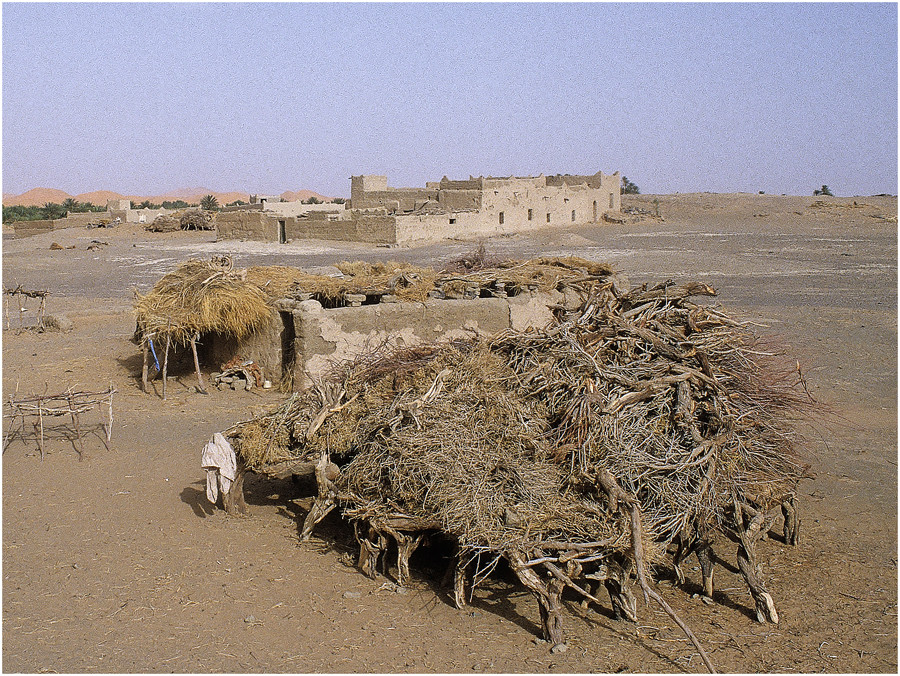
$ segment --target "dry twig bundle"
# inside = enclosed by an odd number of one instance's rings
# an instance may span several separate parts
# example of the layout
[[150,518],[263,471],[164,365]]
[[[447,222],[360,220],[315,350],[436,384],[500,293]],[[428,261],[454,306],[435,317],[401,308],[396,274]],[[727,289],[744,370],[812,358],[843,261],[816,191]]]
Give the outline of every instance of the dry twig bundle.
[[760,621],[779,621],[773,601],[759,578],[754,546],[782,513],[786,542],[798,541],[794,493],[805,469],[796,457],[792,423],[810,402],[752,333],[717,309],[690,302],[691,296],[715,294],[708,285],[667,283],[622,294],[606,278],[610,269],[578,260],[522,262],[498,269],[579,293],[578,307],[557,307],[555,324],[543,330],[508,331],[496,337],[366,354],[311,390],[294,396],[271,414],[236,425],[227,431],[247,469],[303,465],[316,475],[320,492],[301,530],[303,537],[336,505],[356,525],[361,569],[372,576],[390,541],[396,544],[399,582],[408,575],[408,558],[427,530],[442,531],[460,545],[454,573],[456,603],[465,603],[465,591],[502,558],[540,601],[545,638],[562,642],[560,597],[565,586],[598,603],[591,582],[604,582],[617,614],[634,619],[637,605],[627,583],[633,573],[646,596],[652,596],[697,641],[648,582],[649,566],[662,560],[667,544],[677,544],[673,566],[695,551],[703,569],[705,594],[712,596],[711,548],[717,534],[738,542],[737,562],[750,588]]
[[214,219],[215,213],[198,209],[194,209],[183,212],[179,217],[180,230],[215,230]]
[[161,214],[156,216],[152,222],[145,227],[145,230],[153,232],[173,232],[179,230],[181,227],[179,220],[173,216],[168,214]]

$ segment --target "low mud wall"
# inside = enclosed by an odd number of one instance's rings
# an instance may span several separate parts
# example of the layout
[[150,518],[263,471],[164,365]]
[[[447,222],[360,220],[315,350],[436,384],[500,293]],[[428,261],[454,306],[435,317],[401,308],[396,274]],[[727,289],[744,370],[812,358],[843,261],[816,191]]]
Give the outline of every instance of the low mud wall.
[[431,300],[425,303],[401,302],[380,302],[366,305],[326,308],[316,300],[280,300],[277,305],[280,317],[270,329],[239,344],[222,345],[215,356],[223,359],[236,352],[246,359],[253,359],[262,367],[266,377],[276,382],[285,377],[291,380],[294,391],[303,390],[328,373],[336,364],[386,344],[402,347],[481,334],[494,334],[509,328],[520,329],[544,326],[552,320],[550,305],[567,301],[562,293],[527,293],[512,297]]

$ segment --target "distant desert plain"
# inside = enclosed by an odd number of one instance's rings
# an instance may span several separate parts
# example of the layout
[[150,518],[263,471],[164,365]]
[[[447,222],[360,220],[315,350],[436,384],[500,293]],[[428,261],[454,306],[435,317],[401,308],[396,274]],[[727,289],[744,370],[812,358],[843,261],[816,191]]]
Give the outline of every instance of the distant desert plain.
[[[287,396],[272,389],[196,391],[191,364],[171,376],[165,401],[155,380],[152,393],[141,392],[141,353],[135,342],[134,290],[145,294],[159,278],[190,258],[230,255],[236,268],[279,264],[324,271],[342,260],[401,261],[441,267],[483,245],[489,256],[512,259],[574,255],[611,264],[632,284],[699,281],[718,290],[711,302],[765,335],[776,336],[801,367],[810,394],[830,415],[803,430],[802,456],[812,467],[799,492],[801,543],[789,547],[776,532],[758,545],[758,564],[780,614],[779,624],[760,624],[735,562],[735,543],[716,542],[716,591],[710,605],[703,600],[698,562],[690,558],[681,584],[667,567],[656,568],[654,585],[696,634],[720,672],[897,673],[897,196],[837,197],[699,193],[623,196],[623,222],[560,227],[474,241],[457,240],[390,248],[358,243],[220,241],[212,231],[149,232],[135,222],[108,229],[73,227],[22,238],[3,233],[3,287],[48,290],[46,313],[63,318],[64,331],[16,330],[20,298],[4,304],[2,395],[115,388],[113,437],[107,450],[98,434],[87,434],[81,459],[65,424],[49,429],[42,460],[35,431],[28,426],[3,450],[3,672],[387,673],[678,673],[703,671],[699,655],[664,612],[639,600],[638,623],[615,620],[605,594],[595,606],[565,594],[567,650],[553,652],[539,639],[541,620],[533,597],[500,571],[477,586],[470,606],[457,611],[426,548],[411,561],[413,581],[401,590],[385,576],[373,581],[359,573],[354,535],[336,515],[302,544],[297,533],[314,486],[250,475],[244,486],[251,516],[233,518],[207,502],[199,454],[212,434],[280,404]],[[38,203],[69,197],[64,193],[29,191]],[[100,203],[102,192],[75,196]],[[205,192],[178,192],[179,200]]]

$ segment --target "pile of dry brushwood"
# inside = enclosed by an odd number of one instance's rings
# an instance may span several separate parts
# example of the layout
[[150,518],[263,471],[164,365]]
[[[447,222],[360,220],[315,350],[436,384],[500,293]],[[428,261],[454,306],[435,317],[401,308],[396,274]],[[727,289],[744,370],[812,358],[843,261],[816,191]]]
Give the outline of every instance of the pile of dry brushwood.
[[180,223],[178,219],[168,214],[160,214],[149,224],[145,226],[145,230],[153,232],[173,232],[180,229]]
[[199,209],[187,210],[179,216],[180,229],[184,230],[215,230],[214,219],[215,213]]
[[651,568],[664,562],[671,545],[675,570],[693,552],[701,563],[705,595],[712,597],[713,541],[728,539],[737,544],[737,562],[754,600],[759,621],[779,621],[756,561],[756,544],[782,515],[786,543],[797,543],[796,489],[807,468],[797,459],[794,423],[812,407],[798,369],[790,368],[751,331],[716,308],[690,301],[693,296],[715,294],[708,285],[666,283],[624,292],[613,285],[606,270],[594,273],[565,283],[581,300],[555,308],[556,322],[543,330],[507,331],[497,336],[371,353],[341,367],[330,379],[292,397],[270,413],[226,430],[245,470],[271,474],[315,473],[319,491],[301,531],[305,540],[327,512],[337,507],[354,526],[360,547],[359,567],[374,576],[380,557],[395,556],[400,584],[408,577],[408,558],[428,532],[442,532],[459,544],[454,573],[454,601],[463,605],[472,588],[503,559],[539,601],[545,639],[561,643],[561,595],[567,587],[595,603],[600,581],[606,586],[616,615],[636,619],[637,606],[629,584],[633,576],[645,596],[655,598],[687,633],[711,668],[695,638],[650,584]]
[[193,209],[182,212],[177,212],[173,215],[167,214],[160,214],[149,224],[144,229],[153,232],[172,232],[180,230],[215,230],[214,213],[198,209]]

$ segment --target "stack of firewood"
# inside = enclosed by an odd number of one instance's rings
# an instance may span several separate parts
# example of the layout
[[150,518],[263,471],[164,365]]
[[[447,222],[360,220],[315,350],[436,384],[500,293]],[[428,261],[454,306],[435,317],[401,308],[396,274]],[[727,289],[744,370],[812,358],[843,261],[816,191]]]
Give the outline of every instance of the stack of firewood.
[[797,543],[796,489],[806,470],[796,453],[795,422],[813,407],[798,369],[785,367],[783,355],[719,309],[690,299],[715,294],[708,285],[665,283],[624,292],[602,277],[572,287],[582,301],[555,308],[556,321],[544,330],[508,331],[498,336],[372,353],[347,364],[332,379],[287,400],[277,410],[228,429],[243,467],[256,471],[292,463],[316,475],[319,491],[301,531],[305,539],[328,512],[337,507],[354,526],[360,548],[359,567],[373,576],[382,558],[395,555],[399,583],[407,577],[409,556],[428,533],[441,532],[459,546],[453,572],[455,601],[462,606],[474,587],[503,560],[539,601],[545,639],[561,644],[561,594],[567,587],[596,604],[598,583],[606,585],[616,615],[636,620],[637,606],[629,584],[633,578],[646,596],[653,596],[697,642],[650,583],[651,567],[665,562],[671,549],[674,569],[692,552],[700,559],[706,595],[712,596],[712,546],[725,537],[737,543],[737,562],[753,596],[759,621],[778,622],[777,611],[756,562],[756,544],[782,516],[785,541]]

